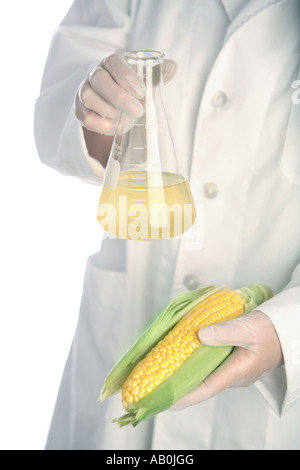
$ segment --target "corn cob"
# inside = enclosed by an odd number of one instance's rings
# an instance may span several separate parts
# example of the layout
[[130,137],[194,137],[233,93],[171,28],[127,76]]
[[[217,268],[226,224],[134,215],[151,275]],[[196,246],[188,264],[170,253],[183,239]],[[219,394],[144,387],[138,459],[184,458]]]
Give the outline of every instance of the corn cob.
[[232,351],[234,347],[209,347],[201,344],[197,334],[200,328],[222,321],[226,321],[247,313],[272,296],[272,292],[268,287],[260,285],[251,286],[232,291],[224,287],[207,287],[188,293],[179,294],[145,332],[112,370],[106,379],[104,387],[99,397],[101,401],[122,389],[122,401],[127,414],[114,421],[121,426],[129,424],[136,426],[139,422],[168,408],[203,381],[213,370],[221,364]]

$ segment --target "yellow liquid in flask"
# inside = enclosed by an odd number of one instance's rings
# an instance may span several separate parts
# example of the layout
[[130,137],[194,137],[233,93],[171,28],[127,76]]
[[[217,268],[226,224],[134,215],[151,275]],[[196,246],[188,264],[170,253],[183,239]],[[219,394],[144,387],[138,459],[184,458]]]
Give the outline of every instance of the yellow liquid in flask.
[[121,172],[117,185],[113,190],[103,186],[97,212],[97,219],[104,230],[115,237],[133,240],[146,240],[163,239],[175,237],[187,231],[194,223],[196,216],[196,212],[189,184],[182,176],[170,173],[157,174],[149,172],[133,172]]

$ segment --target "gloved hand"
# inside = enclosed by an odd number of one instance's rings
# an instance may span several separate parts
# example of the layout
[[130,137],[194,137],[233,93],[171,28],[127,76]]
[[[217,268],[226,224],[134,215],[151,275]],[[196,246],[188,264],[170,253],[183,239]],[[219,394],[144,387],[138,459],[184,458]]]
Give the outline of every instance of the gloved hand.
[[199,331],[198,335],[202,344],[213,346],[236,346],[231,355],[199,386],[180,400],[172,409],[179,410],[206,400],[214,396],[224,390],[230,387],[245,387],[252,384],[279,366],[283,363],[283,356],[279,340],[273,325],[267,316],[263,313],[259,311],[253,311],[243,317],[203,328]]
[[[89,130],[104,135],[114,135],[121,111],[127,115],[133,117],[139,117],[143,111],[143,107],[140,101],[145,95],[145,89],[143,81],[140,78],[129,66],[121,53],[116,52],[109,55],[98,65],[93,70],[80,86],[76,95],[75,104],[75,111],[77,119]],[[163,78],[165,84],[175,75],[177,68],[176,63],[171,60],[164,60],[163,65]]]

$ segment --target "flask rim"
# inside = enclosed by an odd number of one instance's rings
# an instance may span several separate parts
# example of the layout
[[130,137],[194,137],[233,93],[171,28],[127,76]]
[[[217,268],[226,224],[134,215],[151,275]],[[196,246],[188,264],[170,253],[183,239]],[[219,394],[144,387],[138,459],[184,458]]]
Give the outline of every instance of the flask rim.
[[144,63],[148,65],[153,65],[162,63],[165,57],[165,54],[158,51],[152,50],[137,50],[133,51],[125,52],[124,55],[129,64],[133,64]]

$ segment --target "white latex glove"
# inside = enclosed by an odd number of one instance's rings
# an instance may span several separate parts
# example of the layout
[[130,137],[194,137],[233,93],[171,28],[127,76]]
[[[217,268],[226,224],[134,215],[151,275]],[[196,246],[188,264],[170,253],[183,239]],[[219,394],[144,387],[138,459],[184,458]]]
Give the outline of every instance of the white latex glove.
[[[75,102],[75,111],[77,119],[89,130],[105,135],[114,135],[121,111],[130,117],[137,118],[143,113],[143,107],[140,101],[145,95],[145,87],[143,82],[140,78],[129,66],[121,53],[115,52],[106,57],[100,64],[96,66],[80,86],[76,95]],[[177,67],[175,62],[167,59],[163,63],[163,78],[165,84],[176,74]]]
[[273,325],[267,316],[263,313],[259,311],[254,311],[240,318],[203,328],[199,331],[198,335],[202,344],[213,346],[236,346],[230,356],[199,386],[180,400],[172,409],[179,410],[206,400],[216,395],[222,391],[230,387],[245,387],[252,384],[283,363],[283,356],[279,340]]

